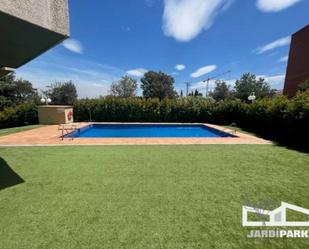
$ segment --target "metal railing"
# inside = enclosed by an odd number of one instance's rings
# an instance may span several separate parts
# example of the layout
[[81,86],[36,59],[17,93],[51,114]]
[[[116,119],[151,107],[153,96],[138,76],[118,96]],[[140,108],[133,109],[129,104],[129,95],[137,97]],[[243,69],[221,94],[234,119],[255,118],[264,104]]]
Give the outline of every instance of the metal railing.
[[[77,125],[73,124],[69,125],[65,124],[61,124],[58,126],[58,130],[62,131],[61,132],[61,133],[60,137],[63,141],[64,139],[67,135],[72,134],[77,130]],[[73,141],[74,137],[74,136],[72,135],[71,137]]]
[[233,131],[229,133],[233,133],[231,134],[236,135],[237,131],[237,124],[235,123],[233,123],[229,125],[228,128],[223,128],[224,133],[225,132],[229,132],[229,130]]

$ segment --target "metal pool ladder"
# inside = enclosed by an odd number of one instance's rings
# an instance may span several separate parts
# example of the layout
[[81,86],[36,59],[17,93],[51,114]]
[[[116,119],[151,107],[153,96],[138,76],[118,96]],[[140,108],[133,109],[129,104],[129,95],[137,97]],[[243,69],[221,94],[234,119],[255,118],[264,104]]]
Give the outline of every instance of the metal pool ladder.
[[234,136],[237,132],[237,127],[236,123],[233,123],[229,126],[233,132]]
[[[63,141],[65,136],[73,133],[77,130],[77,125],[74,124],[70,125],[65,124],[61,124],[58,126],[58,130],[62,131],[61,132],[61,133],[60,137]],[[71,136],[72,140],[74,140],[74,136]]]
[[[233,123],[229,125],[228,128],[228,129],[232,131],[231,133],[234,135],[236,135],[237,131],[237,127],[236,123]],[[225,129],[224,127],[223,131],[227,131],[226,127]]]

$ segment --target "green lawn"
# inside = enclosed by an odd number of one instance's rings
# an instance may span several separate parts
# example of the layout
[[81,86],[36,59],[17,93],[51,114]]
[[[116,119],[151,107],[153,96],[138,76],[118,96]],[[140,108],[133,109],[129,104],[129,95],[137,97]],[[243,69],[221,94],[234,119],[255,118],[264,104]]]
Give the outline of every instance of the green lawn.
[[29,126],[16,127],[12,128],[0,129],[0,136],[5,136],[11,134],[20,132],[34,129],[44,126],[42,125],[27,125]]
[[88,147],[42,147],[0,148],[0,249],[46,248],[50,249],[107,248],[139,248],[143,249],[160,248],[207,248],[236,249],[249,248],[304,249],[309,247],[309,239],[246,239],[249,229],[241,226],[241,212],[244,199],[248,199],[253,202],[271,201],[275,208],[283,201],[309,208],[309,155],[270,145],[191,145],[189,146],[110,146]]

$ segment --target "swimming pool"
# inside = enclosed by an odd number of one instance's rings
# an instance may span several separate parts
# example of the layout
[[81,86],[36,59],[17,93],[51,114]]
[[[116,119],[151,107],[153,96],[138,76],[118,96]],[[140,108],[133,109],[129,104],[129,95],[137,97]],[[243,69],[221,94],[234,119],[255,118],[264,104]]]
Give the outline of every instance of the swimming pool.
[[231,137],[235,137],[234,135],[224,132],[218,130],[204,125],[194,125],[176,124],[178,125],[170,124],[92,124],[85,127],[81,128],[74,132],[70,134],[66,135],[66,137],[83,138],[169,138],[208,138]]

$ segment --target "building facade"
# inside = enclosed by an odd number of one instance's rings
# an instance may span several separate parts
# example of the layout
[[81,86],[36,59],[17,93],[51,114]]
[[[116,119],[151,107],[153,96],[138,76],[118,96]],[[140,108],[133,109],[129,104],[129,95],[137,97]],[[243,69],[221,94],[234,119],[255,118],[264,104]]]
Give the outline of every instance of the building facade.
[[12,70],[21,66],[38,56],[52,47],[65,39],[69,36],[69,23],[68,0],[1,0],[0,9],[0,77],[6,74]]
[[309,79],[309,25],[308,25],[294,34],[293,33],[291,44],[289,56],[286,76],[284,89],[283,93],[286,95],[291,97],[295,95],[298,89],[299,84],[304,82]]

